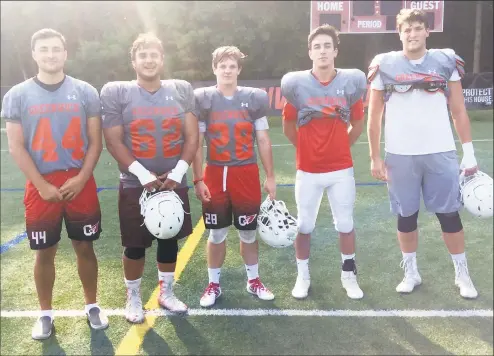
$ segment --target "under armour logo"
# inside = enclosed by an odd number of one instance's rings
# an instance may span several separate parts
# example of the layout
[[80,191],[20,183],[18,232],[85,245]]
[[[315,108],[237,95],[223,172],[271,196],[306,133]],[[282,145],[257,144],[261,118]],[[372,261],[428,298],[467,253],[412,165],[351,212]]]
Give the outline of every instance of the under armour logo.
[[76,96],[74,95],[68,95],[67,98],[69,100],[76,100]]
[[344,95],[344,90],[343,89],[341,90],[337,90],[337,95]]
[[431,70],[428,70],[428,74],[437,74],[435,69]]
[[241,107],[248,107],[248,103],[241,103]]
[[173,96],[165,96],[165,100],[174,100]]

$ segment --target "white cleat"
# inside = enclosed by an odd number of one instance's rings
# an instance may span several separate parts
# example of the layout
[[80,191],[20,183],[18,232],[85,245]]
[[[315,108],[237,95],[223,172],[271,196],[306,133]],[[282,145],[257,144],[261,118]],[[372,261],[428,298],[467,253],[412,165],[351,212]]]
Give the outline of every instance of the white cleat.
[[269,301],[267,300],[272,300],[274,299],[274,295],[270,290],[265,287],[258,277],[247,282],[246,289],[250,294],[257,295],[258,299]]
[[360,288],[357,281],[357,277],[354,271],[341,271],[341,282],[343,287],[346,291],[347,292],[347,296],[352,299],[359,299],[363,298],[363,292]]
[[469,275],[469,273],[466,260],[462,261],[454,261],[455,271],[455,284],[460,290],[460,294],[463,298],[472,299],[477,298],[478,294]]
[[298,276],[297,277],[296,282],[294,287],[292,290],[292,296],[297,299],[303,299],[307,297],[310,286],[310,279],[303,279],[302,277]]
[[416,258],[405,258],[401,261],[400,266],[405,272],[404,278],[400,284],[395,288],[398,293],[411,293],[414,289],[414,288],[422,283],[422,281],[417,267]]
[[168,310],[174,313],[186,313],[188,309],[187,305],[178,299],[174,294],[172,288],[171,283],[168,284],[163,281],[159,281],[160,292],[159,294],[158,301],[159,305]]
[[221,288],[219,283],[216,283],[210,282],[206,288],[200,300],[200,305],[203,307],[210,307],[215,304],[215,301],[220,297],[222,293]]
[[144,320],[144,314],[143,310],[141,297],[140,293],[140,289],[136,288],[127,288],[127,301],[126,305],[125,316],[128,321],[132,323],[142,323]]

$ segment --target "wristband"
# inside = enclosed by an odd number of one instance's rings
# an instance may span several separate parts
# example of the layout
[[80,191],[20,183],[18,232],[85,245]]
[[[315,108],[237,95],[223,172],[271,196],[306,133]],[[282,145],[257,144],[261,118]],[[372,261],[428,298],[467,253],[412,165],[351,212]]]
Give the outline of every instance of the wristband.
[[464,156],[474,156],[474,152],[473,143],[471,142],[465,142],[467,143],[463,143],[462,146]]
[[203,181],[203,178],[201,178],[193,180],[193,184],[195,185],[201,181]]
[[180,184],[182,180],[189,167],[189,165],[186,161],[182,160],[179,160],[177,164],[173,170],[168,174],[167,178],[168,178]]
[[148,170],[141,164],[136,160],[128,167],[129,172],[135,175],[143,186],[144,186],[158,179]]

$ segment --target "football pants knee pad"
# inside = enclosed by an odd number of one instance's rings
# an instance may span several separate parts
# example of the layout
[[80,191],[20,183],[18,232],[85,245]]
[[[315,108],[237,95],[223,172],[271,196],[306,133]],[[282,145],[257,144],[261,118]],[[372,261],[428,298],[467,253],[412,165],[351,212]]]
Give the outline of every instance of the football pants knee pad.
[[228,234],[229,227],[223,227],[225,228],[215,229],[210,229],[210,233],[208,239],[211,243],[215,244],[219,244],[223,242],[226,238]]
[[158,244],[157,253],[157,263],[174,263],[177,261],[178,247],[178,241],[175,239],[157,239]]
[[241,241],[247,244],[251,244],[255,242],[256,240],[256,234],[257,230],[238,230],[238,234]]
[[462,224],[461,219],[458,212],[452,212],[450,213],[436,213],[436,217],[437,216],[441,226],[442,231],[446,233],[456,233],[462,230],[463,228]]
[[315,221],[307,221],[299,219],[298,220],[297,222],[299,233],[304,234],[311,234],[315,228]]
[[133,260],[137,260],[141,259],[145,257],[145,248],[132,248],[126,247],[124,251],[124,255],[129,259]]
[[335,228],[337,232],[344,233],[349,233],[353,230],[354,226],[353,217],[349,217],[349,218],[335,220],[334,223]]
[[415,231],[417,228],[418,217],[419,211],[417,211],[417,212],[407,217],[403,217],[402,215],[398,215],[398,219],[397,228],[399,232],[405,233],[409,233]]

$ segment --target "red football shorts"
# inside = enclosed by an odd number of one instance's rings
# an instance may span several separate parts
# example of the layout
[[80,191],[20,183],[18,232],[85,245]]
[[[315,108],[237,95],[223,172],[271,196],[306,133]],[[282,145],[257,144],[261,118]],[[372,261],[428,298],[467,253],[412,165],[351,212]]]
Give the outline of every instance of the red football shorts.
[[[102,230],[101,225],[101,213],[96,184],[93,176],[91,176],[80,193],[71,201],[64,201],[55,203],[46,201],[42,199],[34,185],[28,180],[26,184],[24,200],[25,210],[26,227],[31,249],[35,250],[48,248],[58,243],[61,238],[62,220],[64,220],[68,236],[71,240],[88,241],[97,240]],[[65,171],[57,171],[43,175],[44,179],[55,186],[60,188],[68,179],[74,177],[79,173],[79,169],[72,169]]]

